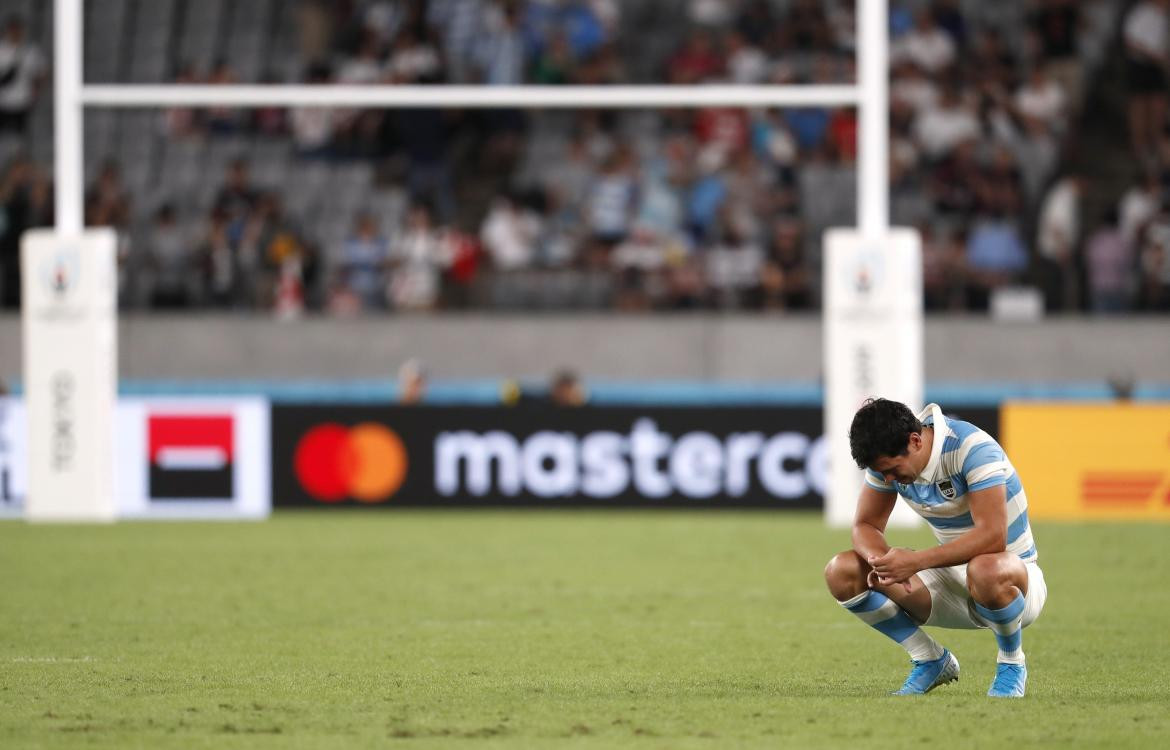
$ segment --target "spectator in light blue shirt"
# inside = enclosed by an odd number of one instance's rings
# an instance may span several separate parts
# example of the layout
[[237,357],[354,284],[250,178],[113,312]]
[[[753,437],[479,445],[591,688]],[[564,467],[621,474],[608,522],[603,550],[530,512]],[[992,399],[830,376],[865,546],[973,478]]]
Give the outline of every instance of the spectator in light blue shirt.
[[1028,252],[1022,240],[1016,223],[1002,216],[987,216],[976,221],[967,240],[966,262],[969,279],[968,292],[968,307],[986,310],[992,290],[1016,282],[1028,265]]

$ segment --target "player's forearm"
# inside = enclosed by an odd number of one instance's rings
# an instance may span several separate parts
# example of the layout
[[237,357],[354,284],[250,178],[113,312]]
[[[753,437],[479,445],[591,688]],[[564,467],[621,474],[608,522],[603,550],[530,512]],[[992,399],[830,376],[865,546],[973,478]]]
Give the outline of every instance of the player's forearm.
[[1005,549],[1004,539],[1006,535],[1003,530],[977,527],[953,540],[941,545],[921,550],[916,553],[920,570],[932,568],[948,567],[967,563],[973,558],[979,555],[1000,552]]
[[865,561],[871,557],[884,555],[890,548],[882,531],[867,523],[860,523],[853,526],[852,533],[853,548]]

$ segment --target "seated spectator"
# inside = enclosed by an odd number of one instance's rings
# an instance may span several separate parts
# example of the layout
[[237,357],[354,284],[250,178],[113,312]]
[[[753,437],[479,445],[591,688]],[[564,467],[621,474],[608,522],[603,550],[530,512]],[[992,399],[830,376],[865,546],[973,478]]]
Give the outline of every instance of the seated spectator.
[[737,31],[745,40],[751,46],[763,48],[770,42],[778,23],[772,4],[767,0],[748,0],[742,4],[735,22],[735,27]]
[[1132,145],[1139,160],[1148,165],[1156,162],[1159,142],[1164,136],[1163,130],[1168,106],[1166,69],[1170,61],[1170,41],[1166,38],[1170,30],[1170,3],[1166,0],[1142,0],[1130,8],[1124,20],[1123,35],[1127,60],[1127,75],[1129,91],[1128,113]]
[[541,221],[535,213],[521,206],[514,196],[498,196],[494,202],[482,225],[480,236],[483,245],[495,269],[502,271],[513,271],[531,267],[535,254],[535,245],[541,231]]
[[416,358],[411,358],[402,364],[398,371],[398,391],[397,402],[401,405],[416,405],[423,402],[425,398],[428,380],[428,374],[422,362]]
[[795,0],[789,8],[779,32],[781,49],[808,53],[825,51],[833,47],[832,31],[825,13],[825,3],[821,0]]
[[[164,110],[162,114],[162,127],[167,136],[176,139],[190,138],[203,135],[204,129],[201,113],[196,109],[188,107],[172,107]],[[172,83],[179,85],[192,85],[201,83],[200,77],[191,63],[181,63]]]
[[[241,131],[245,121],[245,115],[242,110],[220,106],[212,106],[205,111],[205,120],[208,132],[214,135],[231,135]],[[214,65],[206,82],[211,85],[234,85],[240,82],[238,77],[226,60],[218,60]]]
[[1131,309],[1131,288],[1132,270],[1135,264],[1131,246],[1126,242],[1118,225],[1117,211],[1111,210],[1104,216],[1086,242],[1085,253],[1090,309],[1098,313],[1115,313]]
[[965,264],[966,249],[960,238],[950,232],[939,232],[927,224],[918,228],[922,239],[924,304],[927,311],[959,310],[963,308],[966,293]]
[[577,407],[582,406],[588,401],[588,393],[574,371],[567,369],[562,369],[555,373],[552,377],[548,393],[549,401],[553,406],[562,407]]
[[968,28],[966,15],[961,5],[961,0],[934,0],[931,9],[931,13],[937,26],[948,34],[957,50],[963,49],[967,46]]
[[243,159],[235,159],[228,166],[225,183],[216,194],[213,204],[213,210],[224,217],[227,223],[230,242],[238,242],[248,219],[259,201],[260,192],[252,185],[247,161]]
[[724,37],[724,46],[726,50],[727,70],[730,82],[737,84],[762,84],[768,75],[769,63],[766,54],[759,48],[751,44],[745,36],[738,31],[730,31]]
[[1084,76],[1082,63],[1079,57],[1078,40],[1082,34],[1084,24],[1078,0],[1041,0],[1028,19],[1039,49],[1040,58],[1064,93],[1070,109],[1079,110],[1081,102]]
[[759,298],[760,275],[764,264],[764,253],[760,245],[731,226],[725,230],[725,237],[704,253],[704,258],[707,281],[713,303],[716,307],[727,308],[741,307],[751,298]]
[[1146,172],[1141,182],[1129,188],[1122,196],[1119,207],[1119,226],[1122,238],[1132,249],[1136,244],[1145,225],[1156,216],[1163,205],[1164,189],[1156,173],[1151,170]]
[[1170,312],[1170,214],[1163,211],[1147,225],[1142,235],[1141,251],[1139,259],[1139,310],[1155,312]]
[[761,306],[768,309],[807,310],[812,308],[814,299],[812,275],[805,256],[803,229],[799,220],[781,217],[772,221],[766,259],[761,272]]
[[719,214],[728,196],[728,187],[726,177],[722,170],[723,166],[723,158],[721,152],[708,150],[700,156],[698,167],[700,173],[691,184],[686,206],[687,226],[692,242],[699,244],[706,242],[713,236]]
[[696,26],[724,27],[731,22],[735,3],[730,0],[688,0],[687,9],[689,20]]
[[1028,265],[1028,254],[1015,222],[1003,215],[988,215],[976,220],[968,239],[966,258],[966,269],[968,280],[968,308],[986,311],[992,290],[1018,281]]
[[1076,265],[1076,255],[1080,240],[1080,205],[1085,186],[1084,178],[1075,175],[1065,177],[1054,184],[1041,206],[1037,239],[1040,265],[1041,282],[1048,310],[1077,309],[1080,300],[1079,277]]
[[932,75],[943,73],[955,61],[957,52],[955,43],[949,34],[936,23],[933,13],[928,8],[922,8],[915,15],[915,23],[913,29],[892,41],[890,53],[891,60],[899,62],[908,59]]
[[349,275],[347,271],[339,268],[334,271],[325,294],[325,300],[324,309],[329,315],[344,318],[350,318],[359,315],[363,310],[364,305],[361,296],[355,292],[349,281]]
[[903,106],[907,108],[915,115],[933,108],[937,105],[940,95],[939,88],[932,78],[910,59],[906,59],[895,64],[892,71],[890,91],[891,107]]
[[519,8],[511,3],[494,6],[485,16],[485,21],[475,44],[474,59],[480,74],[480,80],[487,85],[518,85],[523,83],[526,66],[526,54],[524,38],[520,28]]
[[390,250],[391,279],[389,286],[389,297],[394,309],[419,311],[433,309],[438,306],[440,299],[442,272],[451,265],[451,259],[447,254],[449,249],[434,225],[431,210],[425,204],[416,203],[409,209],[404,230],[392,244]]
[[0,299],[5,307],[19,309],[21,302],[21,286],[22,270],[20,256],[21,238],[26,230],[50,225],[52,220],[52,199],[49,179],[35,164],[22,155],[18,155],[9,162],[0,181],[0,214],[5,219],[0,224],[0,273],[2,280]]
[[959,144],[979,138],[981,131],[980,123],[970,105],[966,101],[957,85],[951,84],[943,88],[942,95],[937,106],[919,113],[914,126],[916,138],[924,154],[930,158],[936,160],[943,158]]
[[723,69],[723,61],[715,49],[709,33],[702,30],[696,30],[688,38],[681,49],[670,59],[667,69],[667,79],[671,84],[690,85],[704,82],[720,75]]
[[440,44],[447,81],[454,84],[469,84],[476,78],[474,57],[477,40],[489,5],[488,0],[431,0],[427,7],[427,21],[440,40]]
[[332,259],[334,268],[342,272],[349,290],[361,300],[363,309],[368,310],[384,309],[386,305],[386,274],[390,259],[389,243],[379,233],[373,217],[367,213],[361,213],[356,217],[353,232],[335,251]]
[[45,76],[45,62],[39,47],[27,39],[25,22],[15,14],[7,19],[0,43],[0,133],[9,132],[22,136],[27,135],[27,119],[35,103]]
[[237,292],[239,286],[238,279],[236,248],[230,238],[229,219],[223,209],[212,209],[205,233],[200,242],[198,252],[203,272],[201,286],[206,290],[206,300],[211,306],[225,308],[243,306],[243,295]]
[[174,206],[165,204],[156,211],[153,223],[147,239],[147,269],[149,276],[149,305],[154,308],[185,308],[191,306],[198,297],[198,290],[194,283],[197,278],[195,265],[188,239],[179,227]]
[[587,210],[588,228],[595,241],[611,247],[622,241],[628,232],[637,206],[637,184],[634,173],[633,155],[627,149],[618,149],[608,160],[592,184],[587,199]]
[[1014,107],[1021,117],[1031,122],[1050,128],[1058,132],[1063,130],[1067,122],[1067,104],[1064,90],[1050,75],[1048,70],[1043,66],[1035,66],[1026,83],[1016,90],[1014,97]]
[[[327,157],[331,155],[336,114],[333,109],[325,107],[298,107],[291,110],[289,116],[292,139],[297,155],[303,158]],[[318,85],[332,82],[331,73],[327,65],[313,63],[306,72],[305,83]]]
[[557,85],[570,83],[574,81],[577,75],[576,62],[567,38],[563,32],[558,31],[553,33],[549,41],[543,48],[537,57],[533,67],[531,79],[533,83],[543,85]]
[[95,182],[87,192],[85,198],[85,220],[87,226],[101,227],[112,227],[124,231],[128,226],[131,214],[130,195],[122,184],[118,164],[113,161],[106,161],[103,166]]

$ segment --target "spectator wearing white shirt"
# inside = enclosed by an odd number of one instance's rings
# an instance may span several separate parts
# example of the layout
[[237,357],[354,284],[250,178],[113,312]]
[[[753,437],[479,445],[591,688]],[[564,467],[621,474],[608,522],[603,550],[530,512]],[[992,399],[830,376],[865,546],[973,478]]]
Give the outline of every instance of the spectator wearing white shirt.
[[28,115],[33,106],[44,76],[45,61],[37,45],[27,42],[25,24],[18,16],[8,18],[0,45],[0,132],[10,131],[23,136],[26,132]]
[[1051,132],[1058,133],[1062,132],[1067,124],[1067,99],[1064,91],[1043,65],[1037,65],[1032,71],[1027,81],[1018,88],[1013,99],[1014,107],[1021,117],[1033,123],[1041,125]]
[[955,43],[947,32],[938,26],[929,10],[923,8],[915,15],[915,27],[894,41],[891,51],[891,57],[898,62],[907,58],[932,75],[936,75],[946,70],[955,61],[956,55]]
[[[289,119],[292,139],[298,155],[305,158],[330,156],[334,129],[335,111],[326,107],[299,107],[291,109]],[[321,84],[328,83],[332,80],[329,68],[322,64],[313,64],[306,73],[306,83]]]
[[758,295],[765,258],[764,250],[758,242],[742,234],[733,226],[727,226],[726,237],[704,253],[706,276],[715,307],[738,307],[744,303],[748,295]]
[[917,114],[935,107],[939,100],[940,95],[938,86],[913,60],[905,59],[894,66],[890,90],[891,104],[905,106]]
[[760,49],[750,44],[742,34],[736,31],[731,31],[726,34],[724,41],[727,57],[727,69],[731,82],[737,84],[758,84],[763,82],[768,73],[770,64],[767,55]]
[[391,83],[409,84],[434,82],[439,78],[441,70],[441,62],[437,51],[428,41],[418,38],[413,30],[407,29],[400,32],[394,43],[385,68],[386,74]]
[[425,204],[415,203],[409,210],[405,230],[392,245],[390,254],[392,269],[388,296],[396,310],[427,310],[435,308],[439,304],[441,287],[441,273],[452,263],[448,253],[448,246],[434,226],[431,211]]
[[1118,208],[1119,218],[1119,226],[1123,240],[1132,248],[1136,244],[1145,225],[1156,216],[1162,205],[1162,187],[1156,173],[1151,170],[1146,173],[1141,183],[1131,186],[1123,195]]
[[493,204],[481,228],[481,240],[496,269],[505,272],[525,269],[531,267],[534,258],[536,243],[541,231],[541,222],[535,213],[524,208],[511,196],[500,196]]
[[1076,257],[1080,236],[1080,205],[1085,186],[1083,178],[1074,175],[1062,178],[1052,187],[1042,204],[1040,215],[1037,241],[1042,279],[1046,300],[1048,310],[1075,309],[1078,305],[1080,294],[1076,265]]
[[970,107],[963,99],[956,85],[945,87],[938,105],[919,114],[914,124],[915,136],[924,153],[930,158],[936,160],[944,157],[961,143],[978,138],[981,132],[980,123]]
[[[341,150],[360,155],[367,152],[377,137],[377,133],[384,119],[384,112],[380,110],[362,110],[345,108],[335,110],[333,127],[335,140]],[[386,67],[382,59],[382,48],[378,37],[372,31],[366,31],[362,39],[358,54],[341,65],[337,77],[339,83],[349,85],[375,85],[383,81],[386,75]]]
[[1129,122],[1132,145],[1139,159],[1151,162],[1155,160],[1167,111],[1167,83],[1166,68],[1170,60],[1170,41],[1167,37],[1170,20],[1170,0],[1142,0],[1130,10],[1124,21],[1123,31],[1127,60],[1127,75],[1130,94],[1128,108]]

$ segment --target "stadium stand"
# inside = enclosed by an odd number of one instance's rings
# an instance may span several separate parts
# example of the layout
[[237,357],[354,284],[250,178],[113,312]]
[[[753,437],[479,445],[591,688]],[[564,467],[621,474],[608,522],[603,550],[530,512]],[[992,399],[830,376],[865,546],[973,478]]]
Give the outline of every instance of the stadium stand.
[[[85,128],[88,220],[117,227],[122,238],[122,304],[129,307],[319,310],[342,315],[374,310],[455,308],[530,309],[813,309],[819,304],[820,237],[826,227],[854,223],[856,119],[851,111],[812,109],[776,111],[404,111],[256,110],[87,111]],[[1164,209],[1164,138],[1118,151],[1116,125],[1135,110],[1109,80],[1133,53],[1123,28],[1131,2],[1055,0],[1010,3],[942,0],[891,4],[891,207],[893,223],[918,227],[924,238],[926,301],[929,310],[985,310],[1001,288],[1031,283],[1043,290],[1049,309],[1106,312],[1170,308],[1170,222]],[[854,13],[852,2],[796,0],[690,0],[681,14],[674,2],[446,0],[324,2],[319,0],[91,0],[86,3],[85,69],[88,82],[342,82],[376,85],[466,83],[833,83],[853,79]],[[27,92],[0,91],[0,101],[27,110],[27,123],[7,118],[1,133],[4,306],[16,305],[15,250],[21,230],[50,220],[48,169],[52,158],[50,80],[29,66]],[[6,32],[0,59],[47,59],[51,44],[50,4],[1,0],[0,15],[24,21],[24,42]],[[1087,163],[1080,152],[1101,146],[1120,158]],[[1141,2],[1143,13],[1166,13],[1160,3]],[[1086,117],[1103,104],[1113,117]]]

